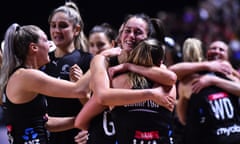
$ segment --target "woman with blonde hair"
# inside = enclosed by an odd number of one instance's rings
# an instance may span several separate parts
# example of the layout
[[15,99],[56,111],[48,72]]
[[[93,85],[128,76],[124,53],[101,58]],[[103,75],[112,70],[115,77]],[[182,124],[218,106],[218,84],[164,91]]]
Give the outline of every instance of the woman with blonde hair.
[[202,46],[202,42],[199,39],[195,38],[188,38],[184,41],[183,46],[183,61],[194,62],[200,62],[204,60],[203,50]]
[[[187,102],[190,98],[191,93],[192,95],[191,86],[191,82],[194,77],[196,77],[197,74],[191,74],[193,75],[188,75],[188,77],[186,77],[179,82],[177,90],[178,90],[178,101],[176,111],[178,115],[179,121],[183,124],[185,124],[185,114],[187,107]],[[195,38],[188,38],[184,41],[182,51],[183,57],[183,61],[186,62],[202,62],[204,59],[203,51],[202,47],[202,43],[199,39]]]
[[[70,1],[64,4],[59,6],[52,11],[49,16],[48,21],[50,28],[50,36],[53,43],[56,47],[53,51],[49,53],[50,62],[43,67],[42,66],[42,70],[49,75],[61,79],[72,81],[76,81],[81,78],[83,74],[86,74],[90,66],[90,62],[93,56],[88,52],[88,41],[84,33],[84,23],[76,3]],[[68,129],[57,131],[55,129],[51,130],[50,135],[50,140],[52,144],[75,144],[74,137],[81,131],[73,128],[73,123],[76,115],[82,108],[84,103],[86,102],[87,98],[78,99],[74,99],[58,98],[47,97],[48,107],[47,105],[49,119],[55,124],[55,120],[63,122],[64,119],[69,119],[69,124],[68,122],[69,128]]]
[[[192,61],[189,58],[187,62],[191,62],[187,65],[196,72],[189,74],[181,79],[180,83],[178,88],[179,98],[177,105],[177,113],[179,117],[180,122],[185,126],[185,131],[184,135],[185,139],[185,144],[210,144],[214,143],[229,144],[236,144],[240,142],[240,132],[235,130],[240,128],[239,107],[239,79],[231,73],[218,72],[212,71],[203,67],[205,63],[211,64],[211,67],[217,67],[220,65],[216,65],[220,62],[230,65],[227,61],[229,48],[224,42],[220,41],[215,41],[210,44],[207,50],[207,56],[208,60],[213,62],[201,61],[197,62],[198,58],[195,58],[196,61]],[[191,57],[191,53],[188,51],[183,51],[183,55],[186,55]],[[195,54],[198,54],[201,49],[197,48]],[[183,67],[181,68],[179,67],[182,72],[184,68],[182,64],[177,65]],[[202,64],[202,69],[197,70],[196,67],[200,68]],[[233,70],[230,66],[229,71]]]
[[48,133],[45,126],[47,121],[46,116],[46,104],[45,97],[40,94],[48,95],[50,97],[73,98],[84,98],[88,90],[88,85],[89,77],[84,76],[75,83],[51,77],[39,70],[39,68],[50,61],[48,54],[50,47],[48,39],[45,33],[38,27],[34,25],[29,25],[21,26],[15,23],[6,30],[2,65],[0,71],[0,87],[1,97],[0,101],[3,103],[4,117],[6,120],[9,142],[12,144],[20,144],[31,143],[48,144]]

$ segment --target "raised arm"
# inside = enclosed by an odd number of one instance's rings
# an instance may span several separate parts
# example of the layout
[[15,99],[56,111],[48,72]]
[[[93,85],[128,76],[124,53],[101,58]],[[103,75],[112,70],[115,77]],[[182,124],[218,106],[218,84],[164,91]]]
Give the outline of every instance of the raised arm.
[[[109,79],[107,70],[106,70],[108,66],[108,61],[107,61],[105,56],[100,55],[96,55],[93,59],[91,63],[91,69],[90,67],[91,73],[92,75],[90,84],[92,88],[94,95],[96,95],[100,103],[104,105],[118,105],[120,102],[121,104],[134,103],[146,100],[151,99],[156,96],[156,91],[154,91],[150,89],[141,90],[137,90],[110,88],[110,79]],[[114,97],[114,100],[110,100]]]
[[86,130],[87,130],[89,126],[92,119],[93,118],[99,114],[104,111],[104,109],[108,108],[108,106],[104,106],[97,102],[96,100],[96,96],[93,95],[84,106],[78,114],[75,120],[74,127],[79,129]]
[[[38,93],[54,97],[69,98],[81,98],[86,97],[86,95],[89,90],[88,86],[90,79],[90,73],[87,73],[82,76],[76,83],[65,80],[57,79],[46,74],[38,70],[32,69],[20,69],[16,74],[13,78],[14,78],[14,81],[18,81],[18,83],[16,83],[12,82],[12,87],[13,85],[17,92],[18,90],[16,89],[20,89],[24,90],[23,96],[25,94],[26,96],[26,92],[39,94]],[[16,94],[14,95],[18,95],[20,94]],[[12,80],[8,81],[11,82],[11,81]]]
[[195,78],[193,81],[193,92],[197,93],[202,89],[208,86],[214,85],[215,86],[221,88],[234,95],[239,96],[240,96],[240,83],[239,81],[235,81],[224,79],[220,77],[213,75],[204,75],[199,78]]
[[[125,63],[109,68],[110,76],[110,77],[117,73],[120,73],[128,71],[136,72],[137,73],[144,76],[153,81],[160,84],[171,86],[176,83],[177,77],[175,73],[167,69],[165,65],[161,64],[161,66],[159,67],[155,66],[151,67],[146,67],[129,63]],[[108,56],[112,56],[121,54],[121,49],[119,48],[115,48],[113,49],[109,49],[102,52],[101,55],[108,57]]]
[[[91,66],[92,79],[90,83],[94,94],[96,95],[98,101],[103,105],[114,106],[118,105],[131,104],[147,100],[152,100],[161,105],[163,104],[162,97],[162,96],[166,94],[162,87],[160,87],[149,89],[137,89],[139,90],[126,89],[110,88],[110,83],[107,71],[108,63],[105,57],[100,55],[96,55],[92,61]],[[165,101],[165,103],[170,103],[175,104],[175,101],[170,98],[169,101]],[[169,107],[171,107],[170,104]]]
[[173,65],[168,68],[177,74],[178,81],[179,80],[180,80],[184,77],[191,74],[201,71],[207,71],[218,72],[222,73],[226,75],[230,73],[232,73],[232,68],[229,64],[224,61],[218,60],[214,61],[210,61],[212,62],[207,61],[201,62],[181,62]]
[[177,77],[175,73],[166,68],[166,66],[162,65],[161,66],[161,67],[154,66],[152,67],[146,67],[129,63],[124,63],[117,66],[111,67],[109,70],[112,76],[113,75],[118,72],[131,71],[137,73],[144,76],[153,81],[157,83],[170,86],[176,83]]
[[74,128],[74,125],[75,117],[53,117],[47,116],[48,118],[48,120],[46,124],[45,125],[46,128],[51,132],[58,132],[68,130]]

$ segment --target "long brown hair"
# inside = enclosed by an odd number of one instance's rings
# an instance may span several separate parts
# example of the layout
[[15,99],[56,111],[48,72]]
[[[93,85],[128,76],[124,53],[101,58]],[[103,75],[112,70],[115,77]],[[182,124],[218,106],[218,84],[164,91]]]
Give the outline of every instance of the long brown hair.
[[[142,41],[131,51],[129,56],[127,62],[135,64],[149,67],[154,66],[160,66],[164,57],[165,52],[165,48],[163,44],[157,40],[155,39],[149,38],[151,39],[146,39]],[[130,83],[131,83],[133,87],[136,86],[143,88],[147,86],[148,84],[147,79],[144,77],[139,75],[139,74],[131,72],[129,72]]]

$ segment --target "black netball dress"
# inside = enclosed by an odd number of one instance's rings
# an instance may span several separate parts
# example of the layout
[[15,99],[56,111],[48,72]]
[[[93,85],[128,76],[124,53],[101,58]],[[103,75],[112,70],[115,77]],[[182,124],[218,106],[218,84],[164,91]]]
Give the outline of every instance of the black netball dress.
[[[60,58],[56,58],[53,51],[49,54],[50,58],[51,61],[45,66],[40,69],[49,75],[57,78],[66,80],[70,80],[69,75],[70,67],[76,64],[82,69],[83,73],[84,73],[88,70],[90,66],[90,62],[93,57],[90,53],[88,53],[78,50],[74,50],[73,52],[66,55]],[[47,99],[47,111],[49,116],[58,117],[69,117],[76,116],[79,112],[83,106],[79,100],[79,99],[68,98],[64,98],[46,97]],[[71,129],[66,131],[58,132],[51,132],[50,135],[50,139],[51,143],[56,144],[75,144],[74,137],[78,134],[79,130],[77,129]]]
[[47,131],[44,126],[46,121],[47,121],[45,117],[46,111],[46,105],[44,97],[43,97],[39,95],[34,99],[32,101],[22,104],[15,104],[9,101],[6,95],[4,95],[4,99],[3,108],[4,116],[7,126],[8,135],[9,141],[10,144],[48,144],[48,135]]
[[174,143],[173,136],[172,124],[173,120],[173,113],[170,111],[150,100],[149,100],[142,102],[138,103],[115,107],[111,112],[114,122],[116,130],[116,136],[118,144],[172,144]]
[[[89,137],[87,144],[116,144],[116,138],[115,134],[116,134],[114,123],[112,119],[110,111],[107,109],[104,110],[104,111],[92,119],[88,129]],[[117,65],[118,63],[117,57],[111,57],[110,60],[110,65]]]
[[239,97],[231,94],[220,88],[213,86],[205,88],[198,93],[191,96],[188,107],[187,111],[186,128],[186,144],[240,144],[240,120],[239,113],[240,115],[239,102]]
[[115,133],[116,133],[115,128],[111,115],[110,111],[106,109],[106,110],[97,116],[93,118],[93,119],[91,122],[88,130],[89,134],[89,138],[87,142],[87,144],[116,144],[116,140]]

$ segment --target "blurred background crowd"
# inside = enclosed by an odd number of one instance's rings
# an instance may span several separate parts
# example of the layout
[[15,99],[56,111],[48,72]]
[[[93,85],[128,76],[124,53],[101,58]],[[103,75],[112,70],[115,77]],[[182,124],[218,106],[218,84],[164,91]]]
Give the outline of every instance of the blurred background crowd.
[[[183,41],[188,37],[195,37],[200,39],[206,47],[210,43],[215,40],[222,40],[229,44],[229,45],[232,50],[232,62],[235,68],[239,69],[240,63],[240,40],[239,42],[240,34],[240,7],[239,0],[204,0],[198,2],[197,7],[186,6],[183,11],[183,13],[179,15],[178,13],[161,11],[157,12],[157,16],[164,21],[167,31],[172,38],[177,42],[175,43],[182,45]],[[177,54],[178,57],[182,55]]]
[[[77,3],[85,25],[84,30],[86,35],[94,25],[104,23],[102,22],[107,22],[117,29],[118,29],[125,15],[132,13],[144,12],[145,13],[152,17],[157,17],[164,21],[167,34],[170,37],[174,40],[176,55],[173,55],[177,61],[181,60],[181,47],[184,40],[188,37],[195,37],[200,39],[206,47],[213,40],[219,39],[224,41],[229,44],[233,52],[232,58],[232,62],[235,68],[239,69],[240,65],[240,41],[239,43],[240,35],[240,1],[238,0],[170,0],[162,2],[163,1],[149,0],[129,0],[115,1],[73,0],[71,0]],[[66,0],[52,0],[47,2],[39,1],[32,1],[28,0],[16,1],[8,0],[1,8],[0,17],[1,19],[0,38],[3,39],[4,33],[7,27],[13,22],[17,22],[23,25],[26,24],[35,24],[39,26],[48,34],[49,32],[47,20],[48,16],[52,9],[59,5],[63,4]]]

